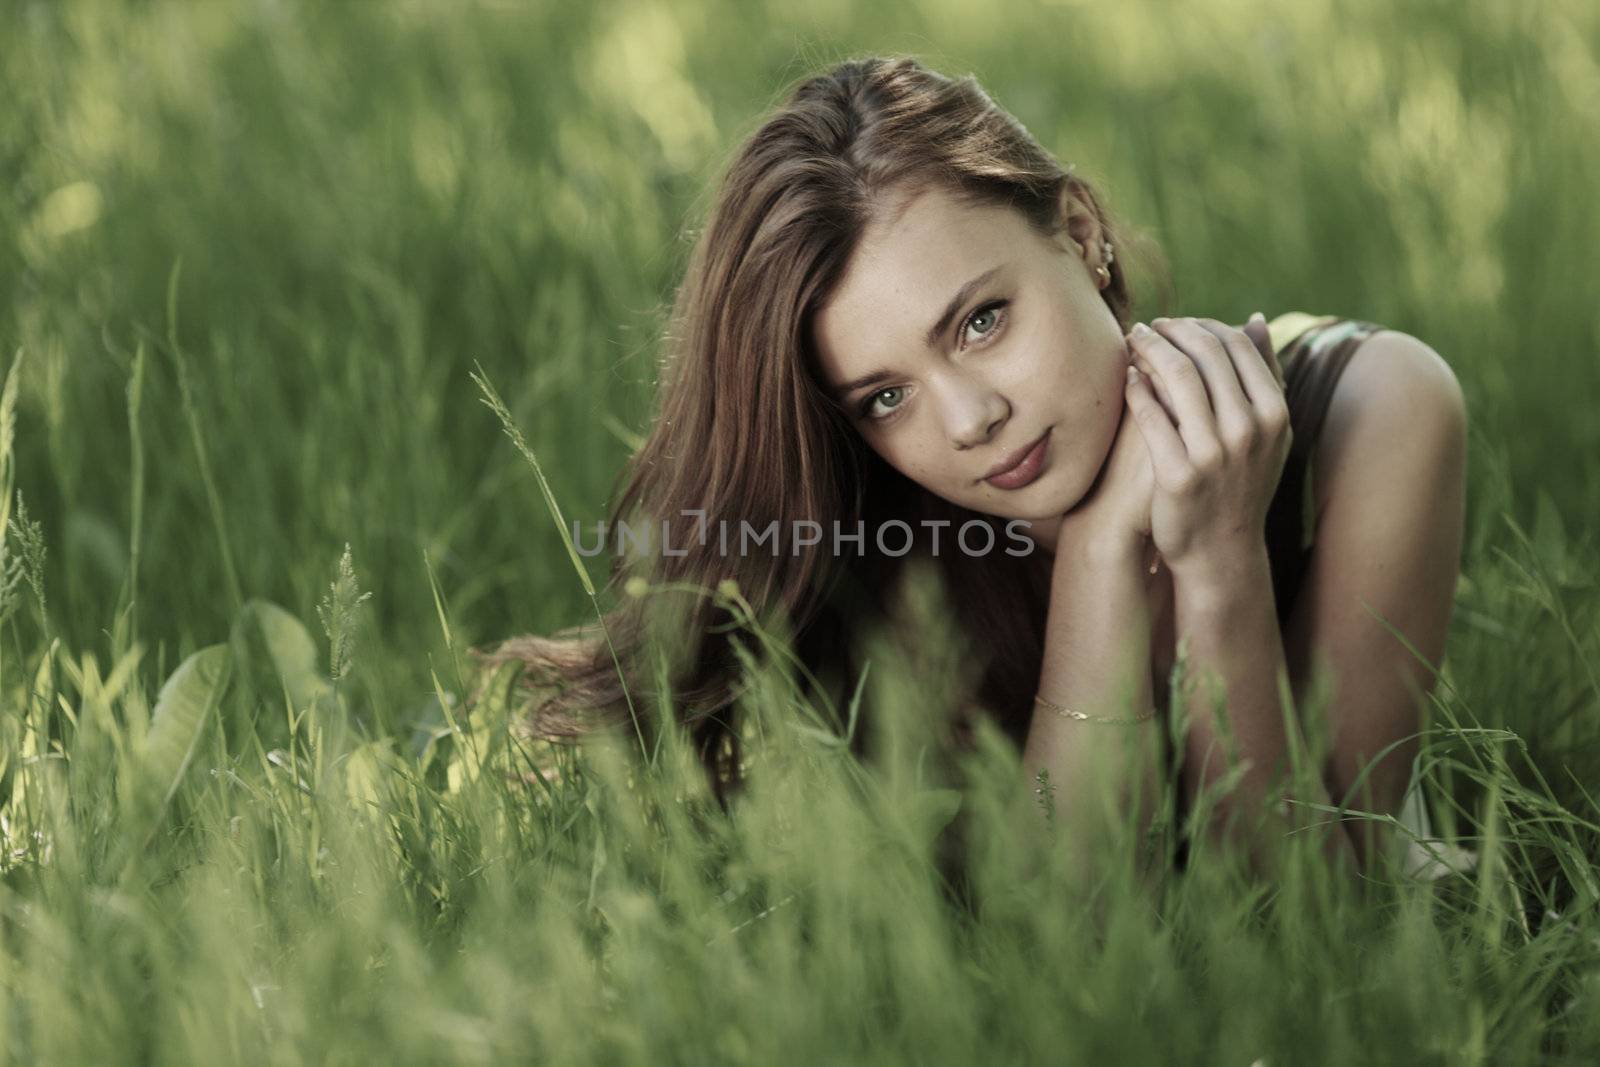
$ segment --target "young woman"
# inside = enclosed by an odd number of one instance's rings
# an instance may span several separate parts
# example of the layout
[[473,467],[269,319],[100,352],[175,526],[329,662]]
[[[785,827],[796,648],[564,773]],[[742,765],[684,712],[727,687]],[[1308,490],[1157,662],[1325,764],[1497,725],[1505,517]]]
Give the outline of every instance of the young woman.
[[[1450,367],[1421,340],[1364,321],[1290,313],[1237,328],[1207,317],[1133,321],[1125,264],[1131,243],[1089,181],[1060,165],[969,77],[950,80],[906,57],[854,59],[800,83],[733,156],[675,299],[655,426],[630,463],[609,526],[669,523],[671,550],[616,558],[610,590],[637,576],[710,588],[730,578],[759,615],[786,625],[798,657],[838,695],[849,694],[860,668],[860,634],[895,610],[897,584],[914,560],[933,563],[978,667],[959,714],[991,716],[1021,749],[1030,792],[1041,769],[1058,790],[1082,777],[1132,731],[1159,739],[1180,636],[1191,677],[1222,685],[1227,707],[1195,702],[1185,744],[1184,793],[1191,797],[1225,770],[1217,744],[1222,726],[1250,765],[1227,804],[1263,801],[1289,745],[1276,687],[1282,670],[1298,698],[1326,671],[1331,754],[1318,802],[1396,813],[1409,780],[1422,704],[1443,649],[1457,575],[1463,521],[1465,405]],[[682,656],[671,664],[672,698],[701,753],[719,800],[739,781],[736,638],[712,598],[621,596],[606,620],[609,643],[594,625],[504,641],[480,663],[523,662],[531,731],[551,739],[647,719],[657,678],[650,635],[670,629]],[[1365,862],[1370,843],[1354,821],[1333,845]],[[777,526],[779,548],[737,538]],[[824,533],[818,544],[792,534],[808,520]],[[1128,784],[1134,795],[1153,789],[1154,775]],[[1357,775],[1382,752],[1358,792]]]

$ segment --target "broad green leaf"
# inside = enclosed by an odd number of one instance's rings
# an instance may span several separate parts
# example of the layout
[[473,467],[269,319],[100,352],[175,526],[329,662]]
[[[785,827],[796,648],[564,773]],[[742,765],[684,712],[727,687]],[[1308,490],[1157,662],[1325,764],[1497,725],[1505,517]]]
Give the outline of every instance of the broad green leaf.
[[165,807],[180,783],[207,722],[215,710],[227,681],[230,668],[230,651],[227,645],[217,644],[200,650],[183,661],[161,689],[140,756],[140,775],[148,786],[159,791],[159,808]]
[[125,879],[160,826],[165,811],[181,783],[208,721],[214,716],[232,669],[229,646],[218,644],[199,650],[184,660],[161,687],[143,744],[133,753],[119,782],[123,805],[120,853],[115,862]]
[[317,646],[305,625],[291,613],[269,601],[253,598],[242,607],[234,629],[235,647],[252,659],[263,658],[275,674],[297,713],[332,699],[333,685],[319,669]]
[[390,773],[387,765],[396,758],[393,740],[388,737],[355,746],[343,759],[346,791],[351,801],[363,806],[380,807],[385,794],[384,786]]

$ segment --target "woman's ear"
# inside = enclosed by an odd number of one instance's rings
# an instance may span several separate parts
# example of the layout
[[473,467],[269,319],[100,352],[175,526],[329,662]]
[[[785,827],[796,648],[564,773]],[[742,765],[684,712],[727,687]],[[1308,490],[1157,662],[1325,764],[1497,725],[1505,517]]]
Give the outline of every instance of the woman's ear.
[[1069,176],[1061,191],[1058,208],[1058,218],[1065,234],[1077,247],[1079,253],[1091,268],[1101,265],[1102,251],[1101,246],[1104,236],[1098,204],[1089,188]]

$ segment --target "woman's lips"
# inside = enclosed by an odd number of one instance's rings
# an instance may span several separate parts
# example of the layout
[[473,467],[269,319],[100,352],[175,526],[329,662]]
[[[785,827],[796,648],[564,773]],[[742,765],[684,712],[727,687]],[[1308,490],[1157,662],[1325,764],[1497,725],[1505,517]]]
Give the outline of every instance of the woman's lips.
[[1027,485],[1037,478],[1043,469],[1051,429],[1047,429],[1026,453],[1016,465],[1001,473],[984,478],[986,483],[1000,489],[1013,490]]

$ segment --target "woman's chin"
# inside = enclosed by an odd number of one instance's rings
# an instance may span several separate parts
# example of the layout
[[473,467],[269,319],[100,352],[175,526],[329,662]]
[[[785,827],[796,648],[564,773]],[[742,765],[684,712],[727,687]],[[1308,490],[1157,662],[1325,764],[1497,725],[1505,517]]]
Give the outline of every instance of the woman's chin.
[[[1083,500],[1083,492],[1061,492],[1048,483],[1051,475],[1047,472],[1038,482],[1021,490],[1014,490],[1009,494],[1018,498],[1014,504],[1009,500],[997,503],[992,501],[973,509],[979,512],[1003,520],[1036,523],[1050,522],[1058,519]],[[1036,494],[1029,491],[1036,488],[1040,491]]]
[[1019,513],[1016,517],[1040,523],[1058,520],[1082,502],[1087,491],[1085,487],[1067,486],[1060,483],[1044,484],[1053,472],[1047,472],[1038,485],[1041,490],[1037,500],[1029,500],[1025,509],[1026,514]]

